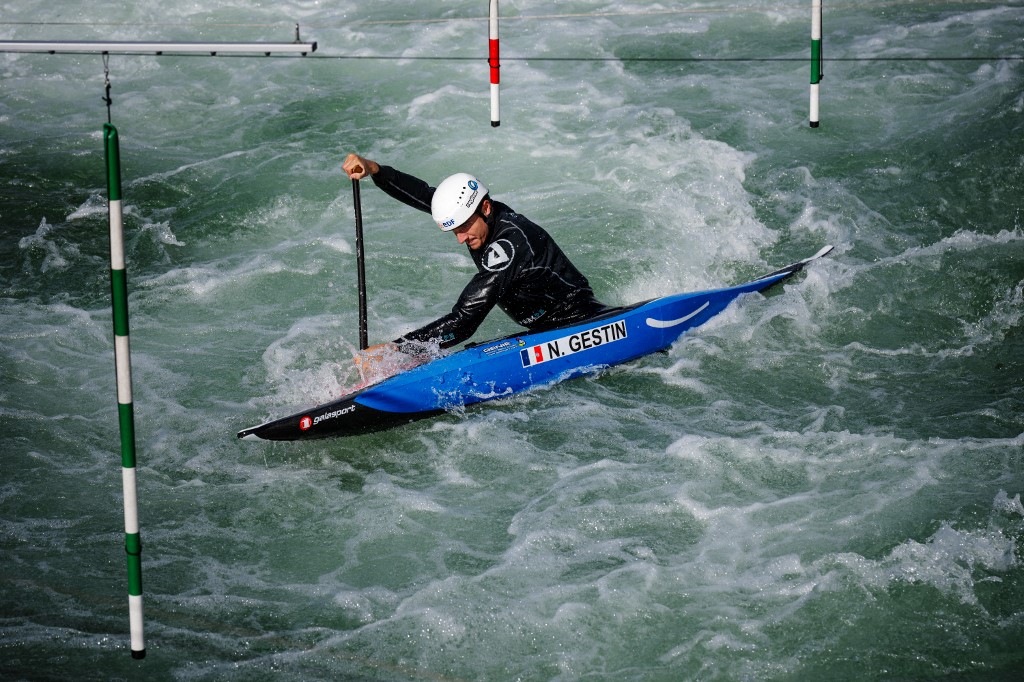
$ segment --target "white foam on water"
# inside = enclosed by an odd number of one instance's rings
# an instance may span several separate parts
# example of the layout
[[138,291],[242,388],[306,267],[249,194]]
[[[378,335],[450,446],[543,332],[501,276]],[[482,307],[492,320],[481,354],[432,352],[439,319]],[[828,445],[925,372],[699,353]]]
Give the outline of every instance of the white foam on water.
[[26,253],[26,258],[30,258],[33,252],[42,251],[43,257],[39,265],[39,271],[44,273],[53,270],[58,271],[67,269],[71,261],[77,260],[81,255],[79,247],[75,244],[53,239],[51,235],[59,226],[50,225],[44,217],[33,235],[21,238],[18,243],[18,247]]
[[347,394],[359,381],[358,372],[351,360],[345,361],[343,356],[355,357],[358,348],[346,346],[338,333],[340,326],[335,316],[319,316],[314,318],[302,318],[292,325],[285,335],[272,343],[261,356],[268,383],[277,389],[276,401],[287,396],[288,400],[308,404],[320,404]]
[[1015,514],[1024,517],[1024,505],[1021,501],[1021,494],[1019,493],[1010,498],[1005,490],[1000,490],[993,502],[993,509],[1009,514]]
[[887,586],[896,583],[921,584],[930,585],[945,593],[953,594],[965,603],[978,604],[975,588],[980,579],[976,577],[978,571],[1005,572],[1017,566],[1014,540],[999,531],[958,531],[947,523],[923,543],[911,540],[896,548],[880,562],[873,562],[862,568],[864,581],[869,585]]

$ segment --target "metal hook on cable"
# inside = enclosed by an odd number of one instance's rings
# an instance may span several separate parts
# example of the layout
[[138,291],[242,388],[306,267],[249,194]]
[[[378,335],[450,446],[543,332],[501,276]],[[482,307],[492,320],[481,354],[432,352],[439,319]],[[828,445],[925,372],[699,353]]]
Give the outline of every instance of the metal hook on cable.
[[106,103],[107,111],[108,124],[111,124],[111,107],[112,101],[111,94],[111,84],[109,76],[109,52],[103,52],[102,57],[104,68],[104,78],[105,96],[101,99]]

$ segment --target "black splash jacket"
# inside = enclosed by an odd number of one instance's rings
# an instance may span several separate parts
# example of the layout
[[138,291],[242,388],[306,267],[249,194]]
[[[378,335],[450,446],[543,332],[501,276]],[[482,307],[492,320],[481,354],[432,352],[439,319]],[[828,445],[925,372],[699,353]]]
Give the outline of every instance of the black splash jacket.
[[[410,342],[437,342],[444,349],[469,339],[496,304],[517,323],[533,331],[560,326],[592,317],[607,308],[596,299],[586,278],[573,265],[547,232],[506,205],[492,200],[492,212],[488,219],[489,231],[487,241],[479,250],[468,250],[478,271],[462,292],[451,313],[396,340],[400,346]],[[374,183],[390,196],[414,208],[429,213],[434,189],[419,179],[387,166],[381,166],[380,171],[372,176]]]

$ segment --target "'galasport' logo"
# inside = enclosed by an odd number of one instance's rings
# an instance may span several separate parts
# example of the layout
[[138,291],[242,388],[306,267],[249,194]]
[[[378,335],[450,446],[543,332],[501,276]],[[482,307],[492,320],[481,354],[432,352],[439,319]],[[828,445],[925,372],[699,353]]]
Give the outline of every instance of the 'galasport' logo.
[[299,422],[299,428],[304,431],[309,429],[318,424],[324,421],[345,415],[355,411],[356,405],[353,404],[341,409],[327,412],[314,418],[307,416],[303,416]]

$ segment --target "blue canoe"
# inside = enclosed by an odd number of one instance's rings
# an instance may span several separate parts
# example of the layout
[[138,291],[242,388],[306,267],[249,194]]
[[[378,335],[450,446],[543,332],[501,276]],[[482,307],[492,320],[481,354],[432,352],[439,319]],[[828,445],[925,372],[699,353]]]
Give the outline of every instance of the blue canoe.
[[747,283],[733,287],[669,296],[613,310],[583,323],[545,331],[516,335],[476,344],[414,368],[326,404],[240,431],[237,437],[249,440],[300,440],[353,435],[382,430],[483,401],[507,397],[522,391],[590,373],[665,349],[687,331],[704,323],[745,293],[763,291],[799,272],[806,264],[829,253],[833,247],[827,246],[811,257]]

